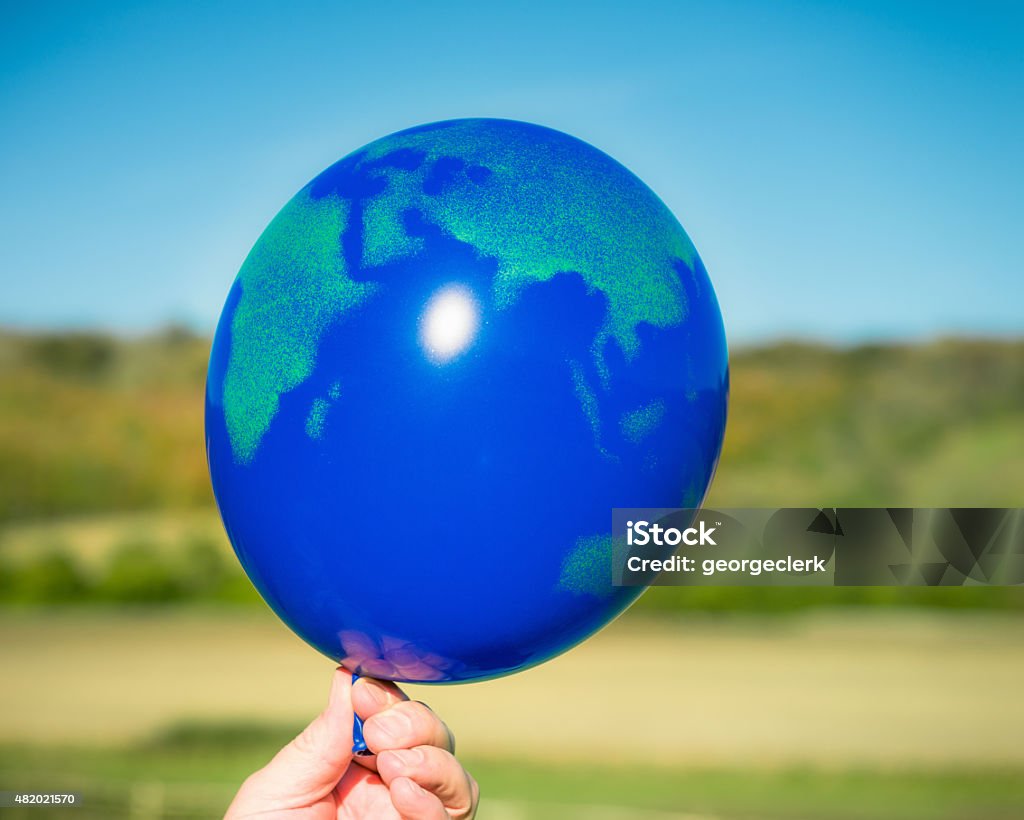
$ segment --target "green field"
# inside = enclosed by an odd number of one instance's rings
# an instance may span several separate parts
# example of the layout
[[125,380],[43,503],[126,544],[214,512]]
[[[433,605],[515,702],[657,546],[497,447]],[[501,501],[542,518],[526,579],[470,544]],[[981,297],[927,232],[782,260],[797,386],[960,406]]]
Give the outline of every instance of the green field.
[[[639,761],[632,766],[549,764],[513,759],[463,758],[483,786],[480,820],[715,820],[794,819],[977,820],[981,818],[1019,818],[1024,796],[1020,771],[821,771],[813,769],[736,769],[651,767]],[[213,729],[157,738],[147,744],[116,751],[97,752],[90,748],[33,749],[0,747],[0,778],[21,788],[53,788],[55,783],[81,792],[83,799],[80,809],[7,811],[4,817],[153,818],[198,818],[219,816],[226,807],[242,779],[265,762],[267,755],[288,737],[283,730],[251,728],[241,739],[230,730]]]
[[[1024,715],[1018,693],[1024,674],[1024,620],[1017,616],[899,612],[880,615],[838,612],[778,618],[621,620],[567,656],[512,678],[458,687],[411,687],[411,694],[430,703],[453,726],[463,756],[484,786],[484,817],[943,818],[1015,817],[1024,805]],[[331,663],[315,655],[265,611],[178,609],[173,610],[9,612],[0,619],[0,638],[9,671],[0,682],[0,780],[6,788],[61,787],[79,790],[94,809],[79,816],[193,817],[216,815],[240,782],[320,708]]]

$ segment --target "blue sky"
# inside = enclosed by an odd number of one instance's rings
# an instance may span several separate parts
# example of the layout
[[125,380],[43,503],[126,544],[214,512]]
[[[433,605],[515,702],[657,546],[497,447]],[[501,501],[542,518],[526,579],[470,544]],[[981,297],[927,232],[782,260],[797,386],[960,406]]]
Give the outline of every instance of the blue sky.
[[4,3],[0,21],[0,323],[28,326],[96,326],[136,332],[173,320],[211,331],[238,266],[270,218],[298,188],[332,161],[378,136],[418,123],[461,116],[499,116],[538,122],[580,136],[622,161],[659,193],[690,233],[716,286],[731,340],[741,343],[784,335],[851,341],[945,333],[1024,333],[1020,242],[1024,231],[1024,7],[1019,4],[714,2],[362,3]]

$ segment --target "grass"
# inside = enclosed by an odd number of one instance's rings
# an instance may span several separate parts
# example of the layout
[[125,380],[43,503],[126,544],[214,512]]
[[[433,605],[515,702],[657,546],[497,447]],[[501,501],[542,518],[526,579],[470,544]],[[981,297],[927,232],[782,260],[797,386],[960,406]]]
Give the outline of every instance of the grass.
[[[480,818],[530,818],[536,820],[584,818],[699,818],[727,820],[746,818],[883,818],[887,820],[1015,818],[1024,802],[1024,781],[1019,770],[835,770],[808,768],[746,768],[669,767],[646,764],[640,752],[632,765],[545,763],[513,758],[469,758],[464,761],[481,784],[484,798]],[[240,726],[190,725],[169,730],[141,744],[118,749],[0,746],[0,780],[21,790],[44,789],[77,790],[83,797],[75,817],[211,817],[223,812],[239,783],[294,734],[294,729],[253,725]],[[35,808],[23,812],[23,817],[67,816],[67,808],[46,812]]]
[[[544,665],[507,678],[462,686],[409,686],[410,694],[431,704],[453,727],[466,754],[630,766],[634,748],[642,749],[646,764],[727,766],[933,767],[1024,765],[1024,712],[1019,705],[1019,683],[1024,677],[1024,618],[980,613],[858,612],[780,616],[620,620],[578,648]],[[267,610],[133,609],[25,611],[0,614],[0,642],[9,674],[0,677],[0,741],[116,747],[141,742],[170,725],[184,722],[300,725],[321,709],[332,664],[304,645]]]

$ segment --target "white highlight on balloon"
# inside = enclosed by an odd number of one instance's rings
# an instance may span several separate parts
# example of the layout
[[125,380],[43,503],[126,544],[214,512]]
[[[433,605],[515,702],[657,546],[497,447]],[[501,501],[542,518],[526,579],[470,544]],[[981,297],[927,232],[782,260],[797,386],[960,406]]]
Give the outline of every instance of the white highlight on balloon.
[[420,320],[420,341],[432,361],[439,364],[447,363],[466,350],[472,343],[478,331],[480,308],[472,292],[462,284],[449,284],[435,292],[428,301]]

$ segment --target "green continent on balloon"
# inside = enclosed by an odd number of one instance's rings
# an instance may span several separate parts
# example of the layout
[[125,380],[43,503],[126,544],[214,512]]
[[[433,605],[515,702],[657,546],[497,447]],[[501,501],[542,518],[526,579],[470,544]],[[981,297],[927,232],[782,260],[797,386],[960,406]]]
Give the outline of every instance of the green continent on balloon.
[[664,417],[666,409],[664,402],[660,400],[650,403],[638,409],[624,414],[620,422],[620,427],[625,438],[632,443],[638,443],[656,430]]
[[305,429],[308,436],[314,439],[320,439],[323,435],[327,412],[329,405],[325,399],[321,398],[315,398],[312,404],[307,419]]
[[558,585],[559,589],[578,595],[587,595],[603,598],[610,596],[614,591],[612,583],[612,567],[623,560],[627,545],[622,537],[614,538],[608,535],[591,535],[578,538],[573,548],[566,556],[562,564]]
[[366,301],[375,292],[376,284],[353,281],[349,278],[339,239],[348,221],[349,202],[334,196],[313,201],[305,188],[279,212],[247,257],[239,273],[241,295],[231,323],[230,357],[223,385],[223,404],[227,430],[236,461],[249,464],[278,409],[280,395],[302,383],[314,370],[318,345],[326,328],[343,313]]
[[[588,287],[602,292],[607,300],[607,316],[593,352],[603,379],[608,376],[603,362],[603,344],[611,336],[630,360],[640,350],[636,327],[643,321],[661,329],[680,323],[686,316],[685,294],[675,264],[680,260],[692,269],[696,255],[688,236],[663,203],[638,179],[605,154],[593,149],[581,151],[579,142],[563,135],[542,145],[498,121],[462,120],[434,128],[389,136],[369,145],[362,160],[365,164],[402,150],[418,152],[425,157],[413,171],[384,165],[370,172],[387,180],[387,188],[370,201],[364,213],[364,264],[382,264],[417,252],[422,241],[405,233],[401,215],[410,208],[420,211],[427,220],[484,255],[499,260],[493,295],[498,308],[511,306],[524,286],[549,279],[560,272],[578,272]],[[435,161],[444,158],[462,160],[462,167],[439,193],[431,195],[423,190]]]

